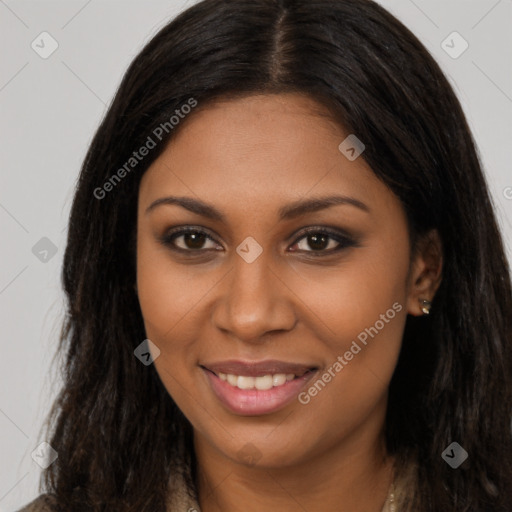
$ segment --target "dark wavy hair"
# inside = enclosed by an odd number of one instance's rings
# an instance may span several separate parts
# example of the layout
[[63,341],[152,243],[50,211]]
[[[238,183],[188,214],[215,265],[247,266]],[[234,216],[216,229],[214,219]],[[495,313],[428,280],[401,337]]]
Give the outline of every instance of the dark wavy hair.
[[[46,422],[49,442],[60,456],[44,473],[41,488],[54,495],[62,510],[164,511],[180,438],[186,447],[188,467],[195,471],[191,427],[160,381],[154,365],[144,366],[134,356],[134,349],[146,337],[136,290],[136,210],[140,178],[183,124],[164,134],[162,142],[101,200],[94,193],[141,147],[154,130],[192,97],[203,107],[216,99],[286,92],[304,93],[327,107],[340,124],[365,143],[364,160],[402,202],[411,232],[416,238],[434,228],[439,232],[443,249],[443,278],[429,317],[407,317],[401,353],[390,387],[386,429],[387,451],[396,457],[396,474],[409,477],[403,511],[510,512],[512,501],[512,297],[509,267],[474,141],[458,99],[437,63],[413,34],[381,6],[369,0],[204,0],[181,13],[152,38],[130,65],[85,157],[73,199],[62,276],[68,306],[59,346],[64,384]],[[470,454],[459,469],[452,469],[440,455],[455,440]],[[191,495],[197,494],[193,476],[187,480]]]

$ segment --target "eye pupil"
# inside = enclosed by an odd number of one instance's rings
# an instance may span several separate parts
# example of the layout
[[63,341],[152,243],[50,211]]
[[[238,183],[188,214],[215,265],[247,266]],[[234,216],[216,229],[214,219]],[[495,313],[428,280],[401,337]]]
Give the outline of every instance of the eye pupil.
[[188,248],[197,249],[201,248],[205,241],[206,235],[202,233],[196,232],[190,232],[184,234],[184,241]]
[[328,244],[329,236],[324,234],[311,234],[313,235],[308,235],[308,243],[311,248],[316,250],[320,250],[325,248]]

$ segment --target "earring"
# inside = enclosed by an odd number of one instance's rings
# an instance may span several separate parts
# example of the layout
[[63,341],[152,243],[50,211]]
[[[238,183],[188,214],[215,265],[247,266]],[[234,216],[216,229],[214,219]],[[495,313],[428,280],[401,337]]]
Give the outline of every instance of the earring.
[[421,311],[422,311],[424,315],[429,315],[431,306],[432,306],[432,302],[426,299],[419,299],[421,307]]

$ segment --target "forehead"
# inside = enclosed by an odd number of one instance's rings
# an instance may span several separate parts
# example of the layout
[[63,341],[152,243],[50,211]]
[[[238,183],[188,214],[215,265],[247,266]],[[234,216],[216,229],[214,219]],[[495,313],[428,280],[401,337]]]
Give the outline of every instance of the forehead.
[[140,200],[146,204],[166,193],[174,195],[194,195],[205,198],[214,195],[218,202],[225,205],[236,203],[250,205],[255,210],[267,211],[270,206],[308,196],[339,193],[374,202],[380,197],[390,193],[361,157],[351,161],[339,150],[339,146],[350,134],[333,118],[325,107],[312,99],[298,94],[281,94],[277,95],[258,95],[217,102],[195,110],[186,121],[159,157],[146,172],[140,185]]

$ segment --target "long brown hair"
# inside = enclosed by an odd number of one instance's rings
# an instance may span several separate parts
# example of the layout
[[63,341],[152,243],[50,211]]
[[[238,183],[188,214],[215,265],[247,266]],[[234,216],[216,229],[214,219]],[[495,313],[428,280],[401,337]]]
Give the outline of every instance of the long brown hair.
[[[428,318],[408,317],[399,361],[391,383],[386,428],[387,450],[396,457],[398,474],[411,476],[403,511],[509,512],[512,502],[512,298],[510,273],[475,144],[459,102],[436,62],[413,34],[381,6],[369,0],[205,0],[189,8],[158,32],[131,64],[91,144],[82,167],[73,202],[62,276],[68,308],[59,350],[65,357],[63,368],[64,385],[48,419],[49,440],[60,456],[44,475],[45,491],[52,493],[63,510],[163,511],[180,437],[184,436],[190,465],[194,466],[189,424],[163,386],[153,365],[145,367],[134,357],[133,350],[146,337],[135,289],[136,206],[140,178],[180,126],[164,134],[161,143],[109,192],[99,199],[97,191],[130,157],[156,128],[192,97],[201,105],[221,96],[298,91],[320,101],[367,146],[362,157],[400,199],[406,211],[411,232],[417,236],[433,228],[439,230],[444,250],[444,276]],[[470,454],[465,464],[453,470],[440,455],[455,440]],[[191,493],[195,493],[193,478],[188,480]]]

